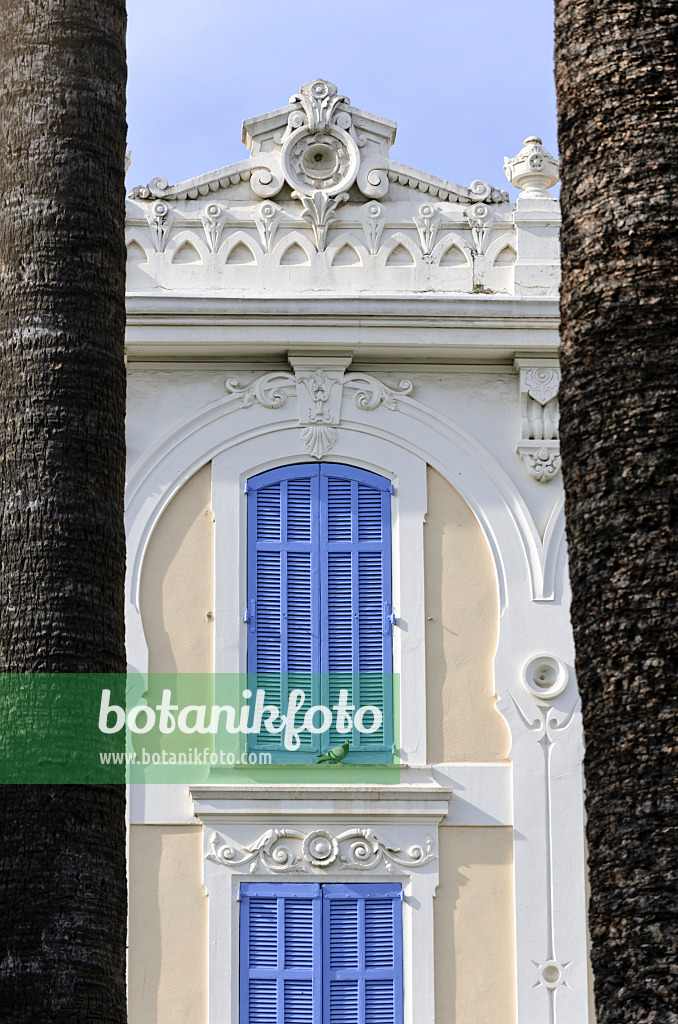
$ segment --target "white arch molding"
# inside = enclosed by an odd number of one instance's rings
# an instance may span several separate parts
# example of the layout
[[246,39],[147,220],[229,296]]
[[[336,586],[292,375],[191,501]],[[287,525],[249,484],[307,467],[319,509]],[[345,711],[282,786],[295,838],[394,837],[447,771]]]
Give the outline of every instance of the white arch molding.
[[[487,541],[495,570],[500,609],[498,639],[494,662],[494,688],[512,739],[517,1008],[519,1024],[540,1024],[553,1008],[555,1024],[580,1024],[587,1014],[586,935],[580,716],[577,710],[571,635],[567,610],[567,585],[563,578],[564,527],[562,499],[553,508],[542,542],[524,500],[502,467],[477,440],[446,418],[408,397],[398,397],[396,409],[360,410],[346,394],[336,444],[326,461],[346,462],[379,472],[394,480],[394,604],[401,628],[393,631],[396,668],[416,685],[403,687],[401,754],[410,765],[426,765],[423,575],[423,524],[426,508],[426,463],[430,464],[461,494],[475,515]],[[242,407],[240,396],[228,395],[181,422],[136,462],[129,475],[127,515],[129,555],[127,586],[128,649],[133,669],[147,671],[147,651],[140,614],[139,596],[142,565],[150,538],[165,508],[184,483],[205,464],[212,461],[212,498],[216,523],[215,554],[221,560],[216,595],[217,671],[236,671],[245,646],[241,612],[245,585],[236,533],[244,528],[244,483],[247,476],[287,462],[311,461],[303,450],[293,396],[280,408]],[[547,705],[536,701],[522,686],[522,667],[540,653],[558,657],[567,668],[570,684]],[[551,715],[553,754],[545,763],[535,723],[544,710]],[[555,959],[569,966],[557,990],[547,987],[538,971]],[[220,524],[229,523],[228,543],[220,541]]]
[[[552,601],[555,596],[555,569],[559,549],[565,537],[562,494],[552,512],[542,540],[522,496],[506,472],[482,444],[449,419],[410,398],[399,397],[397,409],[366,412],[355,407],[348,398],[344,398],[340,436],[356,433],[390,441],[394,446],[426,460],[462,495],[478,520],[489,545],[495,567],[502,613],[514,588],[508,584],[507,560],[513,548],[528,570],[532,601]],[[194,473],[218,454],[259,435],[280,435],[299,426],[292,413],[294,402],[272,412],[257,405],[243,410],[238,396],[227,396],[185,419],[162,438],[135,463],[128,475],[126,511],[129,550],[132,554],[128,576],[128,597],[137,611],[141,565],[150,536],[169,501]],[[270,464],[277,465],[289,458],[303,462],[304,454],[300,444],[291,443],[289,452]],[[222,421],[228,416],[228,430]]]

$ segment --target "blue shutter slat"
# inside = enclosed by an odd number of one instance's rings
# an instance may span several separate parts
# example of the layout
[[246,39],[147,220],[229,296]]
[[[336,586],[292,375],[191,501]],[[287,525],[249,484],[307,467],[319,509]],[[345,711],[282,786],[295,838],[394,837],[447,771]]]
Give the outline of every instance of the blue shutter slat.
[[351,673],[353,669],[354,608],[352,586],[352,556],[350,551],[328,551],[326,572],[327,584],[326,592],[327,612],[327,669],[330,673],[341,672]]
[[277,1010],[277,983],[275,979],[252,978],[249,984],[249,999],[248,1014],[245,1020],[249,1024],[274,1024],[278,1021]]
[[330,543],[346,541],[350,542],[352,538],[351,505],[351,480],[335,477],[327,477],[327,527],[328,539]]
[[281,553],[276,551],[261,550],[256,553],[256,670],[264,672],[280,672],[282,664],[281,632]]
[[329,900],[329,929],[331,936],[331,942],[329,954],[329,964],[331,969],[358,968],[358,905],[357,900]]
[[359,529],[358,536],[359,541],[375,541],[380,542],[382,538],[382,492],[359,482],[358,491],[359,515],[358,520]]
[[284,1024],[307,1024],[314,1020],[313,1013],[313,985],[312,980],[284,980],[284,996],[283,1019]]
[[328,981],[329,991],[326,1001],[327,1024],[356,1024],[359,1020],[359,984],[357,980],[351,981],[345,981],[334,979]]
[[[390,481],[358,468],[323,464],[321,471],[321,572],[327,599],[323,609],[322,650],[323,671],[328,673],[327,704],[336,705],[342,688],[348,691],[349,703],[356,706],[375,705],[382,713],[382,724],[375,733],[365,734],[354,729],[351,736],[344,736],[332,729],[328,745],[333,746],[350,739],[349,759],[366,760],[376,752],[390,758],[392,735],[392,645],[390,625],[385,629],[385,609],[391,607],[391,558]],[[364,721],[368,726],[372,721],[369,714]]]
[[384,1024],[395,1020],[395,1000],[394,981],[388,980],[368,979],[365,983],[365,1024]]
[[287,541],[294,541],[311,542],[312,519],[311,514],[311,478],[304,479],[292,479],[287,482]]
[[316,884],[300,884],[243,883],[240,892],[241,921],[240,936],[240,986],[240,1024],[321,1024],[322,989],[321,914],[320,886]]
[[[319,483],[318,466],[287,466],[252,477],[248,482],[248,602],[255,595],[256,611],[248,636],[248,672],[257,674],[257,687],[266,690],[266,703],[276,705],[284,715],[291,689],[301,689],[306,697],[305,709],[320,702],[320,611],[318,528]],[[320,749],[319,737],[307,732],[299,734],[303,744],[297,753],[284,751],[284,734],[272,734],[262,729],[261,734],[248,736],[248,748],[280,752],[283,760],[304,759]]]
[[313,923],[314,903],[313,899],[304,900],[297,897],[295,900],[288,900],[286,904],[285,927],[285,949],[284,962],[286,968],[303,968],[312,961],[313,951]]
[[276,483],[257,492],[257,511],[256,532],[257,540],[279,541],[281,537],[281,492],[280,483]]
[[323,934],[324,1024],[402,1024],[402,958],[401,889],[398,884],[323,885]]
[[359,671],[383,671],[383,638],[382,623],[384,596],[383,552],[358,551],[358,627]]
[[394,965],[394,916],[396,909],[393,899],[381,899],[371,898],[366,900],[365,909],[365,966],[369,968],[382,969],[391,969]]
[[287,579],[286,583],[287,597],[286,617],[287,633],[287,670],[291,672],[313,672],[313,639],[312,622],[313,604],[311,566],[311,552],[287,552]]
[[275,968],[277,961],[276,937],[277,931],[278,911],[277,900],[273,898],[252,898],[249,905],[249,962],[251,968]]

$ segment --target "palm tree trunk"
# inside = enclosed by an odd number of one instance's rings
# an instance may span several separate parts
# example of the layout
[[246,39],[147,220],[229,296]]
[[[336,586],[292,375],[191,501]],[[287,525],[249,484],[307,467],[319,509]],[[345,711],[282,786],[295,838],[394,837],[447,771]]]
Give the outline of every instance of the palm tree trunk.
[[[125,0],[0,0],[0,347],[0,672],[124,672],[124,537],[122,511],[124,471],[124,296]],[[121,1022],[125,1020],[126,877],[123,785],[0,785],[3,849],[0,855],[0,1014],[6,1022]],[[4,741],[18,727],[6,700],[0,702],[0,731]]]
[[572,596],[572,614],[585,728],[592,954],[598,1024],[677,1021],[675,936],[678,917],[675,848],[677,803],[675,782],[676,724],[676,483],[678,472],[678,271],[675,208],[678,185],[678,3],[669,0],[556,0],[556,77],[562,174],[561,429]]

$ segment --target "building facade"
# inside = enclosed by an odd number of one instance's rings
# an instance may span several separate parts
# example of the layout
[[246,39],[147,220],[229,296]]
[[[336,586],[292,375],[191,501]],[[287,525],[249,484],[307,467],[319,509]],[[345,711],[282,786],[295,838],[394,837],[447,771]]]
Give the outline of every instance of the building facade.
[[[264,677],[284,704],[294,685],[308,686],[308,704],[330,704],[345,687],[354,708],[369,704],[365,731],[306,733],[294,751],[274,733],[248,737],[245,761],[226,774],[208,768],[193,784],[130,786],[130,1019],[133,1024],[338,1024],[586,1024],[589,1012],[581,723],[573,664],[558,436],[558,203],[546,190],[557,182],[557,163],[533,136],[504,168],[518,198],[479,180],[465,188],[390,160],[396,124],[357,108],[321,79],[305,84],[286,106],[243,122],[248,158],[174,186],[158,178],[128,198],[128,656],[141,698],[154,705],[157,673],[175,674],[190,704],[215,704],[215,687]],[[315,768],[317,756],[348,736],[348,751]]]

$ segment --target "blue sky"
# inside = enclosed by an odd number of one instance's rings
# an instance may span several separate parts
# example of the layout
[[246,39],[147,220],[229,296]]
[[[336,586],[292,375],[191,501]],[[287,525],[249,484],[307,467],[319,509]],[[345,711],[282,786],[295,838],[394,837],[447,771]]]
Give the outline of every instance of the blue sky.
[[333,81],[355,106],[398,122],[398,135],[391,155],[398,161],[466,186],[476,177],[506,189],[502,157],[516,155],[527,135],[538,134],[552,153],[557,154],[555,95],[553,79],[553,0],[371,0],[290,4],[265,0],[199,0],[128,0],[128,147],[133,154],[127,185],[144,184],[157,174],[176,182],[247,157],[241,138],[242,119],[283,106],[302,83],[319,76]]

